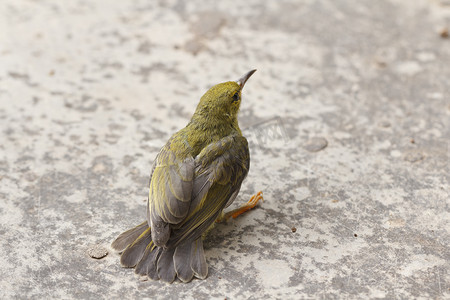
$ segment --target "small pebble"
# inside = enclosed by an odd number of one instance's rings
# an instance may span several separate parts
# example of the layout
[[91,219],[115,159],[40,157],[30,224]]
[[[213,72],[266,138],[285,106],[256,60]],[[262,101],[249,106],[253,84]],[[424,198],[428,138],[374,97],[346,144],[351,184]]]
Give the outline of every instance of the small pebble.
[[315,137],[315,138],[310,139],[307,143],[304,148],[308,151],[311,152],[317,152],[327,147],[328,143],[326,139],[324,138],[319,137]]
[[294,234],[297,230],[296,227],[292,227],[291,230]]
[[96,245],[92,247],[87,251],[87,252],[89,256],[96,259],[100,259],[106,257],[108,254],[108,252],[106,248],[100,245]]

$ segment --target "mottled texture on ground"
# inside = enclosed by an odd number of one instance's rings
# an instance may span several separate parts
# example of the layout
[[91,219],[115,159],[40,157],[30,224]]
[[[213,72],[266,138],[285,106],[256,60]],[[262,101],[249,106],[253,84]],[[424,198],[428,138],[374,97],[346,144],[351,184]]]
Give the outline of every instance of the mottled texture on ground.
[[[450,298],[449,249],[449,196],[450,40],[441,32],[450,25],[450,2],[443,0],[391,1],[274,1],[263,5],[258,1],[43,1],[8,0],[0,2],[0,237],[0,298],[129,298],[133,297],[184,298],[366,298]],[[243,202],[260,189],[264,191],[265,202],[247,215],[216,227],[205,242],[209,273],[207,280],[171,284],[137,280],[130,269],[120,268],[119,257],[108,246],[120,232],[143,221],[149,172],[153,157],[172,133],[186,124],[201,95],[213,84],[235,79],[253,67],[258,69],[245,88],[239,123],[251,142],[251,171],[236,202]],[[97,260],[89,255],[102,256],[107,249],[109,255]]]

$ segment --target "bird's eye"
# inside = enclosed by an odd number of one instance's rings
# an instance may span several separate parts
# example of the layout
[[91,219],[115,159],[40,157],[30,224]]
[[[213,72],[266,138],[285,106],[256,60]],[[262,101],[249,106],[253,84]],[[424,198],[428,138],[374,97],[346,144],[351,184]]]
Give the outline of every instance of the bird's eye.
[[233,102],[235,102],[239,100],[239,94],[237,91],[233,96]]

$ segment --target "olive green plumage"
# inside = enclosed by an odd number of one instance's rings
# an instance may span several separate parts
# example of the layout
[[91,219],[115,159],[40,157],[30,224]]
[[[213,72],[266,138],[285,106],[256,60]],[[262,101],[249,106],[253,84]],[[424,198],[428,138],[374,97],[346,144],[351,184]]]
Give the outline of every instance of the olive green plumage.
[[241,91],[246,81],[256,70],[249,72],[236,82],[227,82],[216,85],[206,92],[200,100],[195,112],[187,126],[174,134],[162,148],[156,158],[152,170],[147,208],[147,221],[123,233],[113,242],[112,247],[118,251],[122,251],[121,262],[124,267],[135,267],[136,274],[145,275],[155,280],[160,279],[167,282],[173,282],[177,277],[184,282],[189,282],[194,276],[203,280],[207,275],[207,266],[202,243],[202,235],[234,200],[249,169],[250,160],[247,140],[242,135],[237,118],[241,100]]

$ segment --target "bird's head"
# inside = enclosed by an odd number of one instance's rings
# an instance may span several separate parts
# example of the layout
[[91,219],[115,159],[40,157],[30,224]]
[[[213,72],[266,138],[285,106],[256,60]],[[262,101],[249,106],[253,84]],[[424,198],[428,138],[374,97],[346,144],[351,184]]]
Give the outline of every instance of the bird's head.
[[242,90],[247,80],[256,70],[251,70],[236,81],[231,81],[218,84],[209,89],[201,98],[193,118],[199,117],[214,122],[230,122],[237,121],[237,115],[240,107]]

